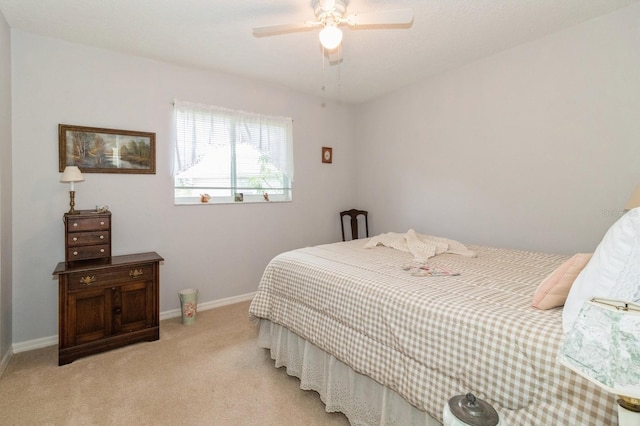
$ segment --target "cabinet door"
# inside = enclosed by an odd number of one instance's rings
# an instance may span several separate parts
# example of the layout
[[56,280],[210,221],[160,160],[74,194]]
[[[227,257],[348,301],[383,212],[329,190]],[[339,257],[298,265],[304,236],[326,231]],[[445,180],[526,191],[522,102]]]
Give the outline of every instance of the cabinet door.
[[67,299],[68,313],[66,330],[67,329],[65,346],[73,346],[105,338],[111,334],[110,314],[111,308],[111,289],[99,288],[67,293]]
[[139,330],[156,325],[155,321],[154,284],[153,280],[142,281],[142,280],[120,285],[113,290],[112,310],[113,314],[112,323],[113,334],[129,332]]

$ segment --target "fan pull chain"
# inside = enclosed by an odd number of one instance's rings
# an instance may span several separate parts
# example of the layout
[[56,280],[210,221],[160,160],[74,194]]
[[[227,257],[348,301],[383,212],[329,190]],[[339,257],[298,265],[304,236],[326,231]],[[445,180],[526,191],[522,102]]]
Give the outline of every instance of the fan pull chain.
[[[339,91],[341,88],[341,76],[342,64],[344,60],[343,59],[339,61],[338,66],[338,79],[337,84]],[[342,42],[339,47],[341,56],[344,57],[343,55],[344,55],[342,44]]]
[[321,102],[321,107],[325,108],[326,104],[326,78],[325,53],[325,49],[323,45],[322,48],[322,52],[321,50],[322,60],[322,84],[321,89],[322,93]]
[[322,59],[322,86],[321,88],[324,93],[326,90],[326,74],[325,55],[325,49],[326,48],[322,47],[322,53],[321,51]]

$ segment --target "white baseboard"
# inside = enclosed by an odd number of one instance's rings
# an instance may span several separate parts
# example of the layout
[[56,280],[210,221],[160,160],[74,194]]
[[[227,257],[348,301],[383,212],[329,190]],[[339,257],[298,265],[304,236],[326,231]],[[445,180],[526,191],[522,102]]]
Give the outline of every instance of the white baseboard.
[[[3,366],[7,364],[12,354],[28,351],[58,344],[58,336],[55,335],[13,344],[7,355],[0,362],[0,375],[3,370]],[[251,300],[254,296],[255,292],[207,302],[199,303],[197,307],[198,311],[202,311],[233,304]],[[181,309],[178,308],[160,313],[160,320],[164,320],[181,316]]]
[[13,353],[18,353],[28,351],[58,344],[58,336],[56,335],[35,339],[23,342],[15,343],[12,345]]
[[[211,301],[202,303],[198,302],[197,307],[197,311],[203,311],[213,309],[215,308],[233,304],[251,300],[255,296],[255,292],[228,298]],[[182,313],[180,308],[167,311],[160,313],[160,320],[163,320],[171,318],[180,317]]]
[[0,361],[0,378],[8,365],[10,359],[13,354],[12,348],[9,348],[5,355]]

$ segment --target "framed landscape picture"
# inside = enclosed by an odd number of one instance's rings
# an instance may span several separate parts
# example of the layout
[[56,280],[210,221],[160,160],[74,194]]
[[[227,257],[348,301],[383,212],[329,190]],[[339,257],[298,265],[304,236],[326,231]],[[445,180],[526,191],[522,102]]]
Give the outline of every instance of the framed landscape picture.
[[118,173],[141,174],[155,174],[155,133],[123,130],[87,127],[59,124],[59,171],[62,172],[66,166],[78,166],[83,173]]

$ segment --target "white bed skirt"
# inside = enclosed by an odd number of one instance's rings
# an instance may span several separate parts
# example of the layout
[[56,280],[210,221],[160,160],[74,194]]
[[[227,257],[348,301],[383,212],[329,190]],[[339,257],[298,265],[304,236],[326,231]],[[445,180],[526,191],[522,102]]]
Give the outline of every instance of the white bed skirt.
[[326,407],[327,412],[343,412],[352,425],[414,425],[437,426],[442,424],[425,412],[417,409],[392,390],[388,389],[372,379],[356,372],[334,357],[281,326],[264,319],[260,319],[258,343],[260,347],[270,349],[271,358],[275,360],[275,367],[285,366],[288,374],[300,378],[300,389],[317,391]]

